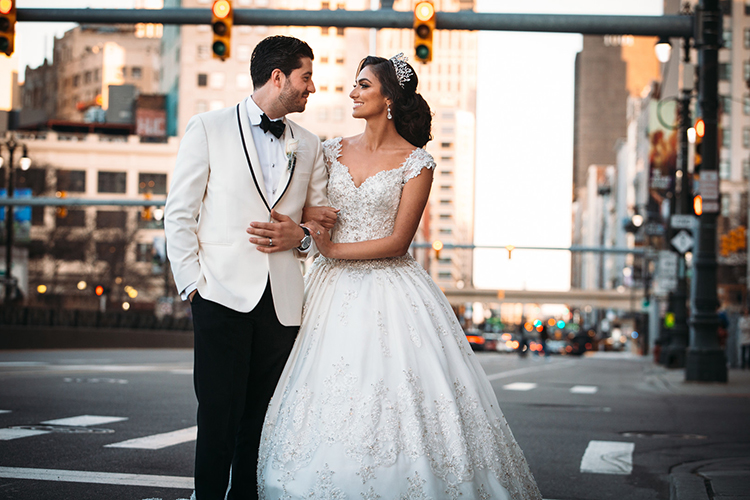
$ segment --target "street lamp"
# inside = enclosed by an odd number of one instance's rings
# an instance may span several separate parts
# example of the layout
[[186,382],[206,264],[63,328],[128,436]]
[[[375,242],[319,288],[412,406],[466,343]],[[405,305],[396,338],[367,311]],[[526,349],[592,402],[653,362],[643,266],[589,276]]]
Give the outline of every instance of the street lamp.
[[668,38],[664,37],[660,37],[659,40],[655,46],[655,50],[656,56],[660,63],[664,64],[670,60],[672,51],[672,47],[670,42]]
[[[6,205],[6,259],[5,282],[5,305],[9,306],[14,293],[15,285],[15,281],[11,274],[13,241],[14,232],[13,213],[13,205]],[[22,170],[29,170],[31,163],[26,145],[17,142],[12,133],[5,142],[0,142],[0,145],[4,145],[9,150],[9,158],[6,177],[7,197],[11,199],[14,195],[14,183],[15,185],[14,172],[15,167],[14,160],[14,154],[17,147],[22,146],[23,150],[23,155],[20,160],[19,164]],[[5,163],[0,154],[0,167]]]

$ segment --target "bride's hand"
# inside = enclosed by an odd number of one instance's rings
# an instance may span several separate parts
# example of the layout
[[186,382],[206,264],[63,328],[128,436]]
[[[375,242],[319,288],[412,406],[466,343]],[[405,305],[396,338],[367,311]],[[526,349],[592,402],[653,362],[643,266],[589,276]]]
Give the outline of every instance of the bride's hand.
[[304,224],[309,230],[319,252],[326,257],[332,257],[332,253],[334,244],[331,241],[328,230],[315,221],[310,221]]
[[332,229],[336,221],[339,210],[332,207],[322,206],[318,206],[316,207],[306,207],[303,209],[302,220],[303,224],[313,221],[318,223],[326,229]]

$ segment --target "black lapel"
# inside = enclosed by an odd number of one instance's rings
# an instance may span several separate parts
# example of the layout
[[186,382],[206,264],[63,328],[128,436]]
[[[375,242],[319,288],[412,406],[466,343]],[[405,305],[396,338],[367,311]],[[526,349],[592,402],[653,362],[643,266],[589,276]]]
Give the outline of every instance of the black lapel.
[[[236,110],[237,112],[237,116],[238,126],[241,138],[241,141],[245,155],[248,165],[250,171],[256,188],[264,204],[269,212],[270,213],[271,209],[260,187],[254,172],[250,158],[249,153],[247,149],[244,135],[241,122],[240,113],[240,104],[237,104]],[[291,180],[291,174],[290,176],[290,182]]]

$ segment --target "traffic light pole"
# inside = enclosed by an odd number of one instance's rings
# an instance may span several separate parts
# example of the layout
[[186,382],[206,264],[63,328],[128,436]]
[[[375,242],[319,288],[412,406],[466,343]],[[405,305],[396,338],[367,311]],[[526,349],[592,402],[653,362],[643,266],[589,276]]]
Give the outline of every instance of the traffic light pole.
[[[690,345],[686,353],[686,381],[727,382],[727,372],[726,357],[718,342],[718,318],[716,238],[717,224],[717,213],[704,211],[699,217],[696,247],[693,261],[694,271],[691,294]],[[699,104],[705,124],[704,149],[702,172],[716,172],[718,165],[718,50],[720,46],[722,16],[718,0],[701,0],[696,12],[696,37],[695,44],[698,50],[699,84]]]

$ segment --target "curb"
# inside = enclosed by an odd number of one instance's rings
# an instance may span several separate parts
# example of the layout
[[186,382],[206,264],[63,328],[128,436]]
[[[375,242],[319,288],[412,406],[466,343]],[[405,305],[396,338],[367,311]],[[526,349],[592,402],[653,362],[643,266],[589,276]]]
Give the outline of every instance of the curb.
[[684,472],[670,473],[670,500],[710,500],[706,486],[706,480],[700,476],[690,473]]

